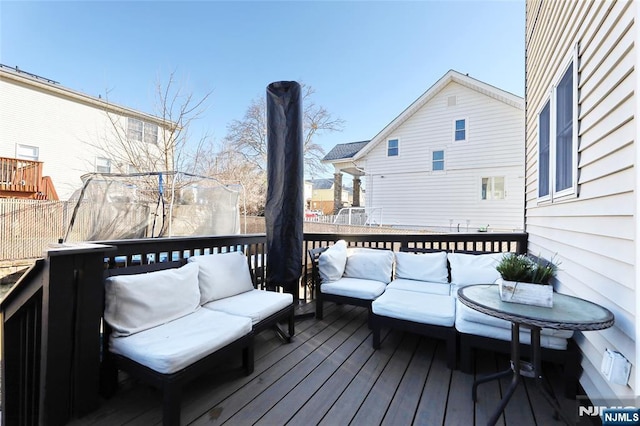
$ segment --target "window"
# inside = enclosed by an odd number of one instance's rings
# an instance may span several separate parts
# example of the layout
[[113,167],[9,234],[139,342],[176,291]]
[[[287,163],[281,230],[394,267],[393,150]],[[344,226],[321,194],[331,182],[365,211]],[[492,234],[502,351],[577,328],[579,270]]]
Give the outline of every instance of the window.
[[454,140],[457,141],[462,141],[466,140],[466,119],[459,119],[455,121]]
[[440,171],[444,170],[444,152],[443,150],[439,150],[437,151],[433,151],[432,154],[432,171]]
[[155,124],[144,122],[138,119],[128,118],[127,137],[131,140],[144,142],[152,144],[157,144],[158,138],[158,126]]
[[576,194],[577,184],[577,92],[577,73],[575,65],[577,53],[576,49],[572,60],[550,92],[550,97],[538,114],[538,198],[543,201]]
[[394,156],[398,156],[399,152],[399,143],[398,139],[392,139],[388,140],[388,150],[387,154],[389,157]]
[[108,158],[97,157],[96,160],[95,167],[95,171],[98,173],[110,173],[111,171],[111,162]]
[[500,200],[505,199],[505,181],[504,177],[483,177],[481,180],[481,200]]
[[34,161],[38,161],[39,155],[39,148],[35,146],[31,146],[27,145],[17,144],[16,149],[16,158],[21,159]]
[[144,142],[151,144],[156,145],[158,141],[158,126],[147,123],[145,123],[144,128]]
[[550,163],[550,102],[547,101],[540,114],[538,119],[539,131],[538,164],[539,169],[538,192],[538,197],[544,197],[549,196],[550,184],[549,186],[550,175],[550,171],[549,167]]
[[556,157],[555,190],[560,191],[571,188],[573,179],[572,161],[573,143],[573,64],[571,64],[559,84],[556,90],[556,147],[555,151]]
[[128,130],[127,135],[130,140],[141,141],[143,140],[143,122],[135,119],[129,118],[128,121]]

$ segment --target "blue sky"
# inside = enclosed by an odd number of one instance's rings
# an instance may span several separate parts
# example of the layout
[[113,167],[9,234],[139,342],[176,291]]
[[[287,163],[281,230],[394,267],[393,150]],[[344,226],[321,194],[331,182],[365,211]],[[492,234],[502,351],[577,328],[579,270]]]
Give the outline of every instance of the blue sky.
[[59,82],[64,86],[95,96],[109,92],[110,101],[154,114],[154,83],[175,71],[181,85],[197,98],[212,90],[206,113],[192,132],[196,137],[206,130],[219,142],[225,135],[228,122],[243,116],[251,100],[264,95],[268,83],[283,80],[301,81],[315,88],[314,101],[345,121],[344,132],[323,135],[317,140],[327,151],[338,143],[371,139],[451,68],[520,96],[524,96],[525,1],[426,1],[420,2],[336,1],[260,2],[185,1],[179,2],[157,1],[68,1],[2,1],[0,5],[0,62]]

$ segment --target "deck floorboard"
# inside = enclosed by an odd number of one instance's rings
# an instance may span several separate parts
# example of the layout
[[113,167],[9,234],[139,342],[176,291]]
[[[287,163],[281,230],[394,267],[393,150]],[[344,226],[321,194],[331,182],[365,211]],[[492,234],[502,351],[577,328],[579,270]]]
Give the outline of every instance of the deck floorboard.
[[[296,324],[296,334],[291,343],[285,344],[270,330],[256,336],[254,373],[243,376],[240,359],[231,359],[187,386],[183,391],[181,421],[185,425],[333,425],[485,425],[509,384],[508,378],[479,385],[477,404],[472,401],[471,390],[474,379],[508,368],[508,356],[478,350],[474,358],[473,375],[446,367],[446,347],[443,341],[407,333],[384,329],[381,334],[381,348],[375,351],[371,345],[371,332],[368,328],[366,308],[326,304],[324,320],[318,321],[311,317],[302,318]],[[116,396],[102,402],[98,410],[82,418],[72,421],[70,425],[158,425],[162,423],[161,392],[124,377]],[[498,425],[562,425],[561,421],[553,420],[553,411],[532,380],[527,379],[520,384],[499,421]],[[576,418],[576,402],[565,398],[561,392],[562,382],[559,367],[545,364],[545,372],[566,416]],[[313,309],[312,304],[302,309]]]

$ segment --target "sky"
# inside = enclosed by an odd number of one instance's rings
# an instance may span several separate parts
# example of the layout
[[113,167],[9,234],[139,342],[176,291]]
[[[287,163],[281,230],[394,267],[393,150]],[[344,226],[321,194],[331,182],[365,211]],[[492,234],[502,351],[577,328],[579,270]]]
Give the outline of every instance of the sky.
[[155,86],[173,72],[181,89],[199,99],[211,91],[206,110],[190,132],[196,139],[208,132],[216,144],[221,142],[231,121],[242,119],[251,101],[265,95],[266,88],[272,81],[295,80],[315,89],[314,102],[345,122],[343,131],[318,135],[317,141],[327,152],[336,144],[371,139],[449,70],[455,70],[519,96],[524,96],[525,0],[419,1],[114,1],[0,1],[0,63],[54,80],[71,89],[95,96],[107,97],[111,102],[152,114],[156,112]]

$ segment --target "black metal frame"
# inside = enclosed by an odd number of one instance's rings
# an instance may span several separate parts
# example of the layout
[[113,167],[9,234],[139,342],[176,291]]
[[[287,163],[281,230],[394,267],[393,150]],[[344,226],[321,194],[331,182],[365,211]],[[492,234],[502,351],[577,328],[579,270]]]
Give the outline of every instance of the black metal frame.
[[380,349],[380,334],[382,326],[394,329],[445,340],[447,348],[447,366],[451,369],[456,369],[457,365],[458,339],[457,332],[454,326],[449,327],[417,322],[378,315],[372,312],[371,317],[372,330],[373,334],[372,339],[372,344],[374,349]]
[[316,319],[321,320],[323,319],[323,304],[325,301],[329,302],[333,302],[337,304],[344,304],[358,306],[367,308],[368,312],[368,320],[369,328],[372,328],[372,310],[371,306],[374,299],[365,299],[321,292],[321,280],[319,274],[318,260],[320,256],[328,247],[319,247],[308,251],[312,261],[312,274],[314,283],[316,306]]
[[[523,377],[533,378],[537,386],[545,398],[555,410],[554,419],[559,417],[568,425],[572,423],[563,416],[558,401],[553,392],[549,384],[544,380],[542,371],[541,360],[541,353],[540,336],[541,328],[539,327],[512,322],[511,327],[511,338],[510,347],[511,363],[510,368],[475,380],[472,387],[472,400],[477,403],[477,387],[481,384],[506,377],[511,376],[511,381],[509,386],[503,394],[500,404],[494,411],[487,424],[490,425],[495,425],[505,408]],[[520,328],[521,324],[524,328],[529,328],[531,333],[531,343],[530,347],[531,357],[531,361],[528,362],[521,359]]]
[[182,387],[189,382],[200,376],[219,364],[220,360],[226,359],[242,350],[242,367],[246,376],[254,372],[254,333],[250,332],[220,349],[177,372],[169,374],[160,373],[121,355],[112,355],[115,367],[122,370],[152,386],[162,391],[163,425],[167,426],[180,424],[181,401]]
[[[554,349],[541,347],[540,352],[541,360],[561,364],[563,369],[564,396],[569,399],[575,399],[577,391],[578,381],[578,375],[580,363],[580,356],[577,345],[573,339],[568,339],[567,345],[567,349]],[[470,374],[473,373],[472,362],[474,349],[479,349],[507,354],[511,354],[513,350],[511,342],[467,333],[462,333],[458,331],[459,338],[460,368],[462,372]],[[519,353],[527,353],[531,351],[530,345],[523,343],[519,343]]]
[[[181,390],[183,385],[212,369],[220,360],[242,350],[242,365],[246,375],[250,375],[254,368],[254,335],[272,327],[280,337],[288,343],[295,333],[294,308],[293,303],[254,325],[251,332],[220,349],[177,372],[169,374],[160,373],[121,355],[113,354],[108,351],[108,342],[111,329],[106,322],[103,322],[104,331],[103,340],[103,364],[101,374],[101,385],[102,393],[106,396],[112,395],[117,387],[117,370],[120,369],[141,380],[161,390],[163,395],[163,425],[178,425],[180,421]],[[120,275],[129,275],[169,269],[182,266],[186,263],[186,259],[181,259],[177,261],[147,264],[105,270],[105,277]],[[288,334],[280,328],[279,322],[288,321]]]

